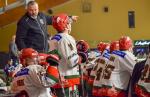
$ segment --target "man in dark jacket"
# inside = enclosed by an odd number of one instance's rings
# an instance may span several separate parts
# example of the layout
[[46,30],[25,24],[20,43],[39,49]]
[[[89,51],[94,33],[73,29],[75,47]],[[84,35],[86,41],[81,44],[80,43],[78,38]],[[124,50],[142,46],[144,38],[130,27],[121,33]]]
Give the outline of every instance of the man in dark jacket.
[[16,39],[16,43],[19,50],[23,49],[24,48],[28,48],[30,47],[38,51],[39,52],[47,52],[48,50],[48,41],[49,35],[47,29],[47,25],[51,25],[52,24],[51,22],[52,18],[51,16],[47,16],[42,13],[39,12],[39,10],[37,2],[33,1],[30,1],[27,5],[27,13],[25,13],[25,14],[19,21],[17,25]]

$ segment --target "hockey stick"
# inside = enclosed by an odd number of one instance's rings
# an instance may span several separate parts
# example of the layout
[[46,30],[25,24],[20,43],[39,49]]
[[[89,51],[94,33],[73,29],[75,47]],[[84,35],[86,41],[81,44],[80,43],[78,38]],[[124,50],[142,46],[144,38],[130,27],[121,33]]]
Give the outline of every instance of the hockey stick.
[[57,68],[59,76],[59,80],[62,90],[62,94],[63,92],[64,97],[66,97],[66,95],[63,82],[62,81],[62,80],[59,69],[59,68],[57,64]]
[[82,91],[81,89],[82,93],[82,97],[84,97],[85,92],[84,89],[84,88],[83,75],[83,73],[82,68],[80,63],[79,67],[79,71],[81,78],[80,76],[81,83],[81,87]]

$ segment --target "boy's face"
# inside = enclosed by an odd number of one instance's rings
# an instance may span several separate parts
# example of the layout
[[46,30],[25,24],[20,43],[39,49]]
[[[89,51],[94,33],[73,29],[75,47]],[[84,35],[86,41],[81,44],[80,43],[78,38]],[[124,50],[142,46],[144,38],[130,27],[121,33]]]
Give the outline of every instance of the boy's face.
[[69,35],[71,32],[71,24],[70,22],[67,26],[68,31]]
[[27,66],[32,65],[37,65],[38,63],[38,59],[36,58],[27,58],[25,59],[25,63]]
[[69,21],[66,28],[67,28],[68,32],[69,35],[71,32],[71,28],[72,26],[71,25],[73,21],[72,20],[68,18],[69,20]]

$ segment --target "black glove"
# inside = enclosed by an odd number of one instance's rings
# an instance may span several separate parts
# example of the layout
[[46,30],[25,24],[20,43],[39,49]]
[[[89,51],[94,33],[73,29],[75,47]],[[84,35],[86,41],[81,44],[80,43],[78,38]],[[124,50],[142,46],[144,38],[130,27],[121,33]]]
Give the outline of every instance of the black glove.
[[81,63],[83,63],[87,62],[87,53],[82,52],[78,52],[78,54],[81,58]]
[[46,59],[47,63],[48,63],[52,66],[58,66],[59,65],[60,57],[59,59],[58,55],[54,54],[49,54],[49,55]]

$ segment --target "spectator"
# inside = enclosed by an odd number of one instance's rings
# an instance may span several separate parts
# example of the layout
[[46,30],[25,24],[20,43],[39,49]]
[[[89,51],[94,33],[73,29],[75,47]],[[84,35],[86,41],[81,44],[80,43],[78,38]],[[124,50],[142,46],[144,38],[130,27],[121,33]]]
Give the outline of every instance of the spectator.
[[51,16],[47,16],[40,12],[39,13],[38,3],[34,1],[29,1],[27,5],[27,11],[24,16],[20,19],[17,25],[16,39],[16,43],[19,50],[21,50],[21,49],[30,47],[38,51],[39,52],[47,52],[48,50],[48,39],[49,35],[47,31],[47,25],[50,25],[51,23],[51,18],[52,18]]
[[11,40],[9,44],[9,56],[11,60],[12,58],[13,64],[19,63],[18,62],[18,57],[19,53],[18,55],[18,49],[16,45],[15,40],[16,36],[14,35],[13,35]]

